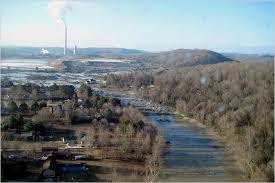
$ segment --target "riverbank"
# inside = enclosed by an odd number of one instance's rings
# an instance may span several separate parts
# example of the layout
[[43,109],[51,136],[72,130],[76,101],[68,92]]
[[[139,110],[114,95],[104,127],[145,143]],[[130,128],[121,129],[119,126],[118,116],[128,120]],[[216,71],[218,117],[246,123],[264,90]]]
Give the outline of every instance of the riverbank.
[[235,158],[225,145],[225,140],[214,131],[196,120],[187,117],[169,109],[169,111],[165,110],[160,112],[152,110],[156,104],[150,103],[141,99],[135,98],[134,92],[129,91],[125,92],[128,95],[123,94],[121,90],[112,90],[112,92],[104,90],[110,95],[121,99],[122,103],[128,103],[138,108],[139,110],[144,111],[148,121],[156,123],[161,129],[163,131],[164,137],[169,146],[164,154],[164,164],[161,179],[163,181],[242,181],[246,180],[244,174],[236,164]]

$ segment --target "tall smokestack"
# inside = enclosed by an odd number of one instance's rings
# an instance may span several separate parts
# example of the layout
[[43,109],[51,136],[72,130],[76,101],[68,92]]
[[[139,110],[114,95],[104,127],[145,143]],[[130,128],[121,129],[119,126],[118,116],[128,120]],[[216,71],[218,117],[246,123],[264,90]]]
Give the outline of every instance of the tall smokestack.
[[74,49],[73,53],[75,57],[76,54],[76,50],[77,48],[75,44]]
[[49,7],[49,13],[59,22],[63,22],[65,30],[65,34],[64,51],[64,57],[67,56],[68,52],[67,51],[67,22],[66,20],[68,15],[72,10],[73,1],[71,0],[49,0],[48,9]]
[[64,50],[64,56],[68,55],[67,54],[67,27],[65,24],[65,37]]

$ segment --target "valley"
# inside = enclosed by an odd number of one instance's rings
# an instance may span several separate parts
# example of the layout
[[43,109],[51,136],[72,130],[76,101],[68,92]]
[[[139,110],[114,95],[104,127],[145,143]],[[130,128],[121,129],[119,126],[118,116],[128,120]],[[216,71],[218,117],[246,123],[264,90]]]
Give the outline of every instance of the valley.
[[[43,180],[43,163],[49,160],[54,163],[50,169],[55,171],[54,181],[68,181],[72,179],[80,181],[147,181],[151,180],[168,181],[230,181],[261,180],[252,172],[243,168],[248,161],[244,157],[241,162],[235,150],[243,146],[234,147],[231,145],[237,142],[224,132],[223,126],[215,126],[210,121],[214,116],[217,120],[233,107],[233,96],[229,97],[231,102],[229,106],[225,105],[225,101],[219,101],[216,97],[221,91],[211,91],[218,81],[220,88],[233,70],[244,76],[248,72],[257,72],[268,68],[272,63],[242,63],[229,59],[213,52],[196,50],[189,52],[189,50],[176,50],[176,51],[161,53],[159,57],[155,55],[125,56],[121,59],[111,57],[107,59],[97,58],[76,59],[72,57],[65,60],[59,59],[55,60],[47,59],[39,61],[20,59],[11,60],[7,59],[1,67],[1,115],[3,120],[2,125],[2,154],[8,167],[13,161],[13,156],[17,158],[18,167],[25,166],[23,162],[32,162],[33,166],[27,167],[29,176],[12,179],[7,175],[6,179],[15,181],[21,180],[38,181]],[[63,168],[68,167],[85,167],[88,171],[78,172],[64,172]],[[142,119],[148,127],[139,132],[134,124]],[[147,128],[156,128],[158,136],[148,141],[147,137],[151,132]],[[128,115],[126,119],[134,119],[132,128],[123,118],[124,113]],[[251,94],[243,94],[235,88],[231,88],[241,96],[253,94],[253,88],[248,88]],[[76,139],[68,144],[63,139],[72,137]],[[171,60],[170,64],[166,62],[158,62],[159,59]],[[142,145],[138,142],[146,140],[150,144]],[[12,123],[18,123],[23,119],[20,126],[13,126]],[[216,102],[203,104],[206,99]],[[42,148],[54,148],[46,152]],[[85,180],[78,177],[84,173]],[[158,145],[154,151],[152,143]],[[82,160],[75,160],[79,157],[86,157]],[[262,76],[268,83],[267,76]],[[71,177],[65,180],[64,175]],[[188,57],[188,61],[180,62]],[[250,87],[251,83],[243,85]],[[120,134],[131,133],[125,136]],[[242,132],[230,132],[235,133],[242,134]],[[134,141],[129,145],[130,139]],[[240,109],[235,105],[235,110]],[[248,110],[246,115],[251,115]],[[241,72],[238,68],[244,68]],[[235,77],[232,81],[238,81]]]

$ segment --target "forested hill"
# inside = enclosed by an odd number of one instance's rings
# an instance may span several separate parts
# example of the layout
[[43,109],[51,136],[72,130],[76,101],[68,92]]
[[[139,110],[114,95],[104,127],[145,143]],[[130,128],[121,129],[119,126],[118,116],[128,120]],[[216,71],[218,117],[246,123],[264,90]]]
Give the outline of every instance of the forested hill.
[[270,62],[254,63],[244,63],[225,63],[181,68],[168,70],[168,71],[155,74],[153,73],[133,73],[121,75],[107,75],[107,86],[113,86],[123,88],[129,88],[135,92],[141,97],[153,101],[153,102],[170,106],[186,116],[193,118],[214,129],[221,135],[225,137],[226,143],[231,151],[235,153],[238,162],[242,167],[248,178],[254,181],[267,181],[274,182],[274,82],[274,63]]
[[233,60],[213,51],[202,49],[178,49],[176,50],[168,51],[156,53],[148,53],[135,56],[131,57],[133,58],[143,62],[148,65],[167,67],[171,67],[173,68],[178,67],[191,66],[209,64],[214,64],[224,62],[232,62]]

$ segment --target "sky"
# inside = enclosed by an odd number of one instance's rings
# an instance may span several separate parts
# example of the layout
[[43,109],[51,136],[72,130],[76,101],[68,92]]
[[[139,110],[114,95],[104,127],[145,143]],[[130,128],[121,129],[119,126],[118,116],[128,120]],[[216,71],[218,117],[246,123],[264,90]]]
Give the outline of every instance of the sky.
[[206,49],[222,52],[268,52],[273,53],[275,47],[274,22],[274,0],[73,0],[69,1],[57,0],[54,2],[47,0],[0,0],[1,30],[1,45],[16,46],[39,46],[41,47],[64,46],[64,26],[58,17],[58,4],[66,5],[66,12],[62,9],[68,29],[68,44],[70,48],[76,45],[79,47],[118,47],[138,49],[149,51],[165,51],[182,48],[193,49],[193,48]]

